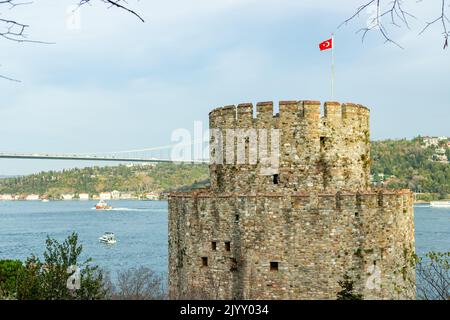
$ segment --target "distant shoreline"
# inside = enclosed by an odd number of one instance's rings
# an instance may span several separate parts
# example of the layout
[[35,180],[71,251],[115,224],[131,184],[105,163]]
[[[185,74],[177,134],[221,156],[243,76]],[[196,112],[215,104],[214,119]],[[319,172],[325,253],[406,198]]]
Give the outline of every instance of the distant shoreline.
[[[100,201],[97,199],[91,199],[87,200],[73,199],[70,200],[56,199],[55,200],[49,199],[49,202],[93,202]],[[152,202],[167,201],[167,199],[150,200],[146,199],[112,199],[106,201],[135,201],[148,202]],[[43,199],[35,200],[28,200],[23,199],[19,200],[0,200],[0,204],[2,202],[43,202]],[[432,203],[429,201],[417,201],[413,203],[415,204],[413,205],[429,205]],[[447,201],[450,201],[450,199],[446,200],[438,200],[443,202]]]
[[440,200],[426,201],[421,200],[415,201],[414,204],[431,204],[431,202],[449,202],[450,200],[450,199],[444,199]]
[[[48,198],[49,202],[95,202],[100,200],[98,199],[91,199],[87,200],[73,199],[69,200],[59,199],[53,199],[55,200],[49,199]],[[167,201],[167,199],[150,200],[146,199],[111,199],[106,201],[137,201],[150,202]],[[0,202],[43,202],[44,199],[34,200],[29,200],[21,199],[19,200],[0,200]]]

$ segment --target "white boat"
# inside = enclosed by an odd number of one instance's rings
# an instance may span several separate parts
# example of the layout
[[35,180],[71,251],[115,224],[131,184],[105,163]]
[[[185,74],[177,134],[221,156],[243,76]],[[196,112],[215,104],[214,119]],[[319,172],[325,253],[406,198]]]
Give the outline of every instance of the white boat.
[[118,241],[115,238],[115,237],[114,233],[110,232],[107,232],[99,238],[99,241],[106,244],[114,244]]
[[45,203],[48,202],[50,201],[47,199],[44,199],[41,201]]
[[434,202],[430,202],[430,206],[432,207],[445,208],[450,208],[450,201],[432,201]]

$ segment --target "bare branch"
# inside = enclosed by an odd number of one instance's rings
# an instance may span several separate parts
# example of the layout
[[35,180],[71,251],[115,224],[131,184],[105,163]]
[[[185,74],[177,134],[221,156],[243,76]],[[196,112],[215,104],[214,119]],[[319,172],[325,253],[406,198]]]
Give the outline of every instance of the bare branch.
[[[145,22],[145,21],[138,13],[131,9],[126,5],[122,5],[121,3],[126,3],[126,1],[122,0],[100,0],[103,2],[107,4],[109,4],[109,8],[114,7],[124,10],[130,13],[135,16],[140,20],[143,22]],[[80,6],[87,4],[92,2],[92,0],[80,0],[79,5]]]
[[[2,17],[2,11],[0,11],[0,38],[15,42],[22,43],[52,44],[53,43],[35,40],[31,40],[27,38],[26,31],[29,27],[29,25],[23,23],[15,20]],[[136,12],[128,7],[126,0],[98,0],[110,6],[108,8],[115,7],[130,13],[138,18],[143,22],[145,22],[143,18]],[[10,10],[18,6],[27,5],[32,3],[31,1],[17,0],[0,0],[0,8],[6,8]],[[78,7],[91,3],[95,0],[78,0]],[[4,79],[12,81],[18,81],[9,77],[0,75],[0,79]]]
[[15,82],[22,82],[19,80],[15,79],[1,75],[0,74],[0,79],[3,79]]
[[419,260],[416,266],[416,274],[418,282],[418,288],[419,298],[427,300],[448,300],[450,297],[450,252],[442,253],[430,252],[423,258]]
[[[357,33],[362,33],[362,41],[364,41],[365,37],[369,31],[378,30],[381,36],[385,39],[385,43],[391,43],[401,48],[403,47],[390,37],[387,25],[391,25],[399,28],[404,26],[410,30],[410,24],[409,22],[411,18],[415,19],[417,18],[405,9],[404,8],[404,0],[371,0],[358,7],[355,13],[338,26],[339,29],[342,25],[347,25],[350,21],[355,20],[364,10],[368,9],[372,6],[376,6],[376,16],[368,21],[368,26],[357,31]],[[440,15],[430,22],[427,22],[425,26],[419,34],[423,33],[431,26],[438,23],[442,25],[444,40],[444,49],[448,48],[448,39],[450,35],[449,28],[450,21],[446,12],[449,0],[441,0],[440,7]],[[420,0],[416,2],[422,2]]]
[[362,5],[357,9],[356,13],[354,13],[351,17],[347,19],[338,26],[339,29],[342,25],[345,25],[349,23],[352,20],[359,16],[360,13],[367,8],[377,0],[372,0],[367,3],[363,5]]
[[[26,39],[25,31],[29,26],[11,19],[5,19],[0,17],[0,38],[3,38],[7,40],[18,42],[40,42],[38,41],[34,41]],[[0,6],[6,6],[10,10],[18,6],[23,5],[29,4],[32,2],[21,2],[17,0],[0,0]],[[16,82],[20,82],[20,81],[4,75],[0,75],[0,79],[3,79]]]
[[[8,40],[16,41],[23,40],[25,31],[29,26],[27,25],[11,19],[0,18],[0,36]],[[28,4],[31,2],[19,2],[16,0],[0,0],[0,5],[7,5],[9,9],[14,9],[16,6]]]
[[423,34],[429,27],[437,23],[441,23],[442,24],[444,40],[444,45],[443,49],[446,49],[448,46],[448,40],[450,33],[450,32],[447,25],[450,21],[446,14],[446,7],[449,7],[445,4],[447,0],[441,0],[441,13],[439,17],[430,22],[427,22],[426,25],[419,34]]
[[9,5],[11,9],[17,6],[29,4],[33,3],[31,1],[29,2],[18,2],[15,0],[1,0],[0,3],[0,5],[5,4]]

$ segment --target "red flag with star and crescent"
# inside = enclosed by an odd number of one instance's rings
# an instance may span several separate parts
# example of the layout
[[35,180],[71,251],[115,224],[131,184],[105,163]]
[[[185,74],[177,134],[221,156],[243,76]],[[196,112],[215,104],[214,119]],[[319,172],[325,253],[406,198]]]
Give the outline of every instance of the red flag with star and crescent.
[[333,47],[333,38],[331,38],[319,44],[320,51],[322,51],[330,49]]

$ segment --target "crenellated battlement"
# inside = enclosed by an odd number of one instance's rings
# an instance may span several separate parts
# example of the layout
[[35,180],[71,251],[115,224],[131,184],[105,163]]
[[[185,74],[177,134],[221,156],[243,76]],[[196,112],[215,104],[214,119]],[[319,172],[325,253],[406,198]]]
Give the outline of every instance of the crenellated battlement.
[[[239,123],[250,121],[248,128],[254,128],[267,126],[268,119],[272,119],[271,123],[271,127],[277,127],[278,122],[277,118],[294,118],[298,120],[306,119],[317,120],[317,126],[322,121],[336,121],[349,119],[359,121],[366,125],[370,112],[368,108],[360,104],[332,102],[326,102],[322,105],[320,101],[304,100],[306,101],[279,101],[279,113],[274,113],[274,104],[272,101],[264,102],[257,102],[256,109],[252,103],[243,103],[236,106],[232,105],[217,108],[208,113],[212,123],[217,125],[217,128],[228,129],[232,129]],[[224,127],[225,125],[229,126],[234,124],[234,126],[228,127]]]
[[[306,100],[302,101],[279,101],[279,112],[275,114],[273,101],[256,103],[256,110],[252,103],[243,103],[236,106],[231,105],[215,109],[210,113],[210,128],[220,132],[222,139],[212,139],[210,145],[211,157],[214,161],[210,168],[211,172],[212,188],[223,191],[267,190],[274,191],[284,190],[335,191],[347,188],[366,189],[370,183],[369,178],[370,162],[369,109],[361,105],[350,103],[326,102],[322,105],[320,101]],[[275,174],[279,181],[274,184],[272,178]],[[271,166],[271,170],[265,170],[269,161]],[[216,160],[219,154],[223,163]],[[276,166],[272,165],[276,156]]]

